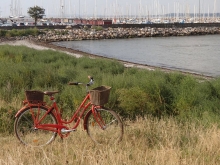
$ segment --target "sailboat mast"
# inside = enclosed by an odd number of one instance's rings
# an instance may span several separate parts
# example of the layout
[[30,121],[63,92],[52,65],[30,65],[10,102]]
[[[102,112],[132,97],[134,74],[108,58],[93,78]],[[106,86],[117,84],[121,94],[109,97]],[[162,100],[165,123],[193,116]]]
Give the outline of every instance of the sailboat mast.
[[11,14],[12,17],[14,15],[13,10],[13,2],[15,1],[11,0],[10,10]]
[[216,0],[214,0],[214,4],[213,15],[213,21],[215,21],[215,17],[216,9]]

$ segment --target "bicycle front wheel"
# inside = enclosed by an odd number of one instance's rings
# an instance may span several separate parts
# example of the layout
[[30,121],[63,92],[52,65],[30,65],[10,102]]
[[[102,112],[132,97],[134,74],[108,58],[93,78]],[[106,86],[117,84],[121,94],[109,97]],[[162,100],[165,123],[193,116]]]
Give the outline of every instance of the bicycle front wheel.
[[[86,130],[88,134],[95,143],[102,144],[114,144],[120,142],[122,139],[124,130],[123,129],[123,125],[121,120],[117,114],[112,110],[102,109],[96,109],[95,107],[95,114],[92,113],[92,110],[88,116],[86,123]],[[96,116],[98,120],[99,120],[101,124],[98,124],[94,116]]]
[[[38,120],[43,116],[44,116],[47,111],[48,110],[44,107],[32,106],[33,107],[28,107],[18,115],[15,121],[14,126],[14,130],[16,135],[20,142],[21,142],[26,145],[35,146],[43,146],[48,144],[54,140],[57,134],[56,132],[46,131],[48,130],[39,129],[35,128],[34,124],[34,120]],[[42,121],[40,124],[57,124],[57,121],[53,113],[50,113],[46,115],[46,116]]]

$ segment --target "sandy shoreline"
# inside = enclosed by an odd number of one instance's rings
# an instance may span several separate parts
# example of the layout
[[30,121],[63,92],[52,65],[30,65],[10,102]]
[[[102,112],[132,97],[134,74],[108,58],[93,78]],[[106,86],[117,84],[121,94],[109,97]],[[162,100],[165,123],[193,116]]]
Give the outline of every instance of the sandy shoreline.
[[[8,41],[0,42],[0,45],[9,45],[16,46],[21,45],[38,50],[51,50],[63,52],[72,56],[79,58],[83,56],[88,56],[92,58],[107,58],[105,57],[99,56],[75,50],[68,48],[60,47],[55,45],[51,43],[37,42],[29,40],[16,40],[14,41]],[[127,61],[117,60],[124,64],[124,66],[129,68],[134,67],[142,69],[152,70],[159,69],[165,72],[174,72],[176,71],[164,68],[163,68],[151,66],[128,62]],[[214,77],[208,76],[206,76],[198,74],[178,71],[185,74],[195,75],[194,76],[206,79],[211,79]]]
[[49,46],[50,45],[52,45],[48,43],[44,43],[36,42],[28,40],[17,40],[15,41],[5,41],[0,43],[0,45],[9,45],[16,46],[21,45],[31,48],[38,50],[46,50],[50,49],[56,51],[64,52],[70,55],[74,56],[78,58],[82,56],[82,55],[75,53],[71,53],[67,51],[56,49]]
[[[63,52],[78,58],[83,56],[87,56],[101,58],[105,58],[107,57],[102,57],[95,55],[79,51],[68,48],[60,47],[50,43],[38,42],[31,41],[27,40],[18,40],[16,41],[5,41],[0,43],[0,45],[9,45],[16,46],[21,45],[38,50],[51,50]],[[120,61],[126,66],[124,67],[132,67],[143,68],[151,70],[154,70],[156,67],[147,66],[133,63],[128,62],[119,60]]]

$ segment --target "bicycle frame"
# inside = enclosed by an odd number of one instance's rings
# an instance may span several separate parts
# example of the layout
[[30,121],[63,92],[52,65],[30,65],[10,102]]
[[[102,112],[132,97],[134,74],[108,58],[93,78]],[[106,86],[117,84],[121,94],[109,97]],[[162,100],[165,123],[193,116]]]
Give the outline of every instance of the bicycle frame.
[[[86,111],[91,107],[91,108],[87,113],[85,117],[84,124],[84,129],[87,129],[85,123],[87,119],[87,116],[91,113],[93,113],[95,119],[99,126],[103,129],[105,128],[105,124],[101,118],[101,116],[97,113],[96,109],[101,108],[101,106],[92,105],[90,101],[90,94],[88,93],[85,97],[81,104],[73,114],[73,115],[69,121],[67,121],[63,120],[61,114],[54,97],[53,96],[53,95],[50,96],[50,100],[54,102],[51,104],[53,105],[49,106],[44,103],[42,104],[43,103],[34,104],[27,102],[23,101],[28,105],[25,106],[20,110],[18,112],[15,117],[16,117],[23,111],[27,108],[29,107],[31,109],[33,121],[34,121],[34,128],[36,129],[40,129],[54,132],[58,133],[60,137],[66,137],[79,126],[80,121]],[[41,123],[49,113],[53,113],[57,121],[57,124],[41,124]],[[39,118],[39,112],[41,107],[48,110],[46,112],[42,117]],[[32,107],[36,107],[37,105],[38,109],[37,115],[32,111]],[[76,120],[76,122],[70,130],[66,125],[69,124],[74,123],[72,122]]]

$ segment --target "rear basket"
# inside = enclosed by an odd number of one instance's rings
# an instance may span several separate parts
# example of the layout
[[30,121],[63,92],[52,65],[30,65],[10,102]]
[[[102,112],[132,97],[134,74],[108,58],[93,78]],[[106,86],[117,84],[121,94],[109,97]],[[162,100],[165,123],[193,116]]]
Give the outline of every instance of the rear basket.
[[43,103],[44,97],[44,93],[40,91],[25,91],[26,96],[26,100],[30,103]]
[[108,101],[111,87],[107,86],[102,86],[95,88],[89,91],[90,95],[90,99],[92,104],[97,105],[103,105],[107,103]]

